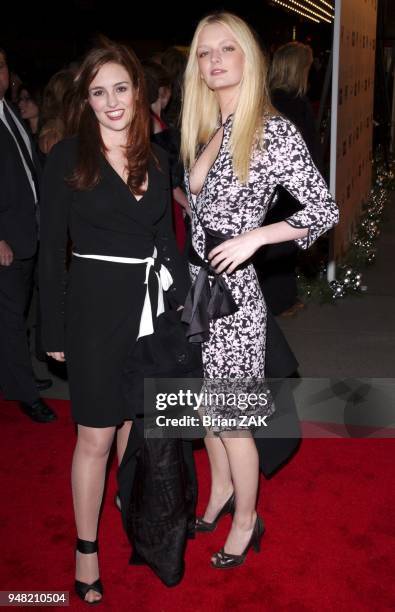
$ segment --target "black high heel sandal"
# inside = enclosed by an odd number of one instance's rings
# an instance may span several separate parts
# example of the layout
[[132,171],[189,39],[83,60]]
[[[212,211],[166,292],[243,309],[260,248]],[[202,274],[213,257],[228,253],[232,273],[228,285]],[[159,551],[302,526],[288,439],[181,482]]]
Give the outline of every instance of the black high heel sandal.
[[242,565],[245,561],[248,550],[252,547],[256,553],[260,552],[260,547],[261,539],[265,531],[265,527],[262,518],[257,515],[256,521],[249,541],[243,553],[239,555],[230,554],[224,552],[224,548],[222,548],[214,555],[214,559],[211,563],[214,568],[226,569],[236,567]]
[[227,501],[221,509],[217,515],[214,521],[210,522],[205,521],[202,517],[197,517],[195,525],[195,531],[200,532],[210,532],[214,531],[220,518],[225,515],[229,513],[233,515],[235,510],[235,495],[233,492],[231,496]]
[[[85,599],[86,596],[89,590],[93,590],[103,596],[103,586],[101,582],[100,578],[99,578],[90,584],[75,580],[75,592],[85,603],[90,604],[97,604],[101,602],[102,598],[93,601],[89,601]],[[77,543],[76,550],[83,554],[90,554],[98,552],[98,543],[97,539],[94,541],[88,541],[77,538]]]

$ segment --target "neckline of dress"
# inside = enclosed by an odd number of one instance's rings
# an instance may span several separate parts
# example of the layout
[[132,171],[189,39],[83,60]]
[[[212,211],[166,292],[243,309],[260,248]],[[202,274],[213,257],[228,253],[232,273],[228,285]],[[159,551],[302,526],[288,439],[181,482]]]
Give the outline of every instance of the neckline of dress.
[[200,156],[218,132],[223,127],[223,131],[220,145],[216,156],[208,170],[204,180],[202,184],[201,188],[197,194],[193,193],[190,187],[190,169],[187,176],[188,180],[188,185],[191,196],[195,196],[195,203],[203,191],[209,176],[213,168],[217,162],[221,154],[224,142],[225,132],[225,128],[231,117],[233,117],[233,113],[227,117],[225,123],[221,124],[201,150],[198,158],[195,160],[195,164]]
[[231,118],[233,118],[234,114],[235,113],[231,113],[231,115],[230,113],[224,122],[220,121],[220,123],[219,127],[225,127],[227,123],[228,123]]
[[113,176],[117,178],[120,183],[122,184],[124,189],[126,189],[129,194],[133,199],[136,204],[138,204],[144,199],[147,192],[150,186],[151,178],[150,176],[151,158],[149,160],[147,170],[147,188],[138,200],[135,195],[128,185],[118,173],[103,153],[102,152],[102,157],[106,165],[110,170],[112,172]]

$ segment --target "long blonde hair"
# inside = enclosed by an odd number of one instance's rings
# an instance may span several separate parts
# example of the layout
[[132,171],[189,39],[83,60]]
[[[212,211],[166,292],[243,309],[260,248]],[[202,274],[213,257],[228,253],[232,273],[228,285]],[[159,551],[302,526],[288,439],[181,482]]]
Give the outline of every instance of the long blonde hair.
[[270,86],[271,90],[280,89],[290,92],[294,92],[297,96],[301,96],[305,94],[307,90],[309,70],[313,60],[313,56],[311,47],[299,42],[292,42],[281,46],[275,51],[270,70]]
[[210,137],[218,126],[218,119],[220,112],[218,101],[214,91],[210,90],[200,76],[197,55],[198,37],[203,28],[210,24],[220,24],[228,28],[235,37],[243,52],[245,57],[243,74],[238,102],[234,114],[232,131],[229,145],[234,171],[240,182],[245,183],[248,179],[250,160],[253,149],[257,144],[257,134],[263,135],[264,116],[269,112],[274,112],[270,102],[267,84],[267,63],[256,38],[249,26],[239,17],[227,12],[220,12],[205,17],[198,23],[191,45],[184,80],[182,117],[181,156],[186,167],[190,168],[195,162],[198,146],[207,142]]

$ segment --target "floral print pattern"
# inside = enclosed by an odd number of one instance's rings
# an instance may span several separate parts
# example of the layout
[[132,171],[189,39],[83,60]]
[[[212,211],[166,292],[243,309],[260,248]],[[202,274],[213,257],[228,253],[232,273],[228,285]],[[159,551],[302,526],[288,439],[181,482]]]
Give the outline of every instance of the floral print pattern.
[[[231,115],[224,125],[223,139],[217,157],[209,170],[201,190],[196,197],[192,195],[189,185],[189,175],[186,171],[186,187],[192,210],[192,240],[194,248],[200,256],[204,258],[205,236],[199,218],[207,228],[229,235],[235,236],[262,226],[278,185],[284,186],[304,207],[286,220],[292,227],[309,229],[307,237],[295,241],[301,249],[307,249],[315,240],[338,222],[338,209],[321,175],[317,169],[297,128],[288,120],[280,116],[267,117],[262,147],[256,148],[252,156],[248,181],[245,185],[239,182],[233,170],[229,146],[233,118]],[[202,344],[203,363],[205,379],[250,380],[264,378],[266,333],[266,306],[253,265],[249,263],[230,274],[222,274],[239,308],[236,313],[210,322],[210,339]],[[194,281],[200,269],[190,263],[190,273]],[[273,413],[274,407],[269,403],[265,414]]]

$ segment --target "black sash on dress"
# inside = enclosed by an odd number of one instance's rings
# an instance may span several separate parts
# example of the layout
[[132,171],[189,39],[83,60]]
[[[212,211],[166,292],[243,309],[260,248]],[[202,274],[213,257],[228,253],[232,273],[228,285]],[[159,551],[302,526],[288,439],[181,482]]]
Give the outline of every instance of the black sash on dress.
[[[190,342],[199,343],[209,340],[209,321],[216,319],[235,313],[238,309],[231,292],[221,274],[216,273],[211,267],[207,259],[202,259],[191,245],[189,252],[189,261],[192,264],[201,268],[187,296],[182,315],[182,321],[188,324],[186,334]],[[222,241],[229,239],[229,236],[222,236]],[[209,231],[205,228],[206,239]]]

